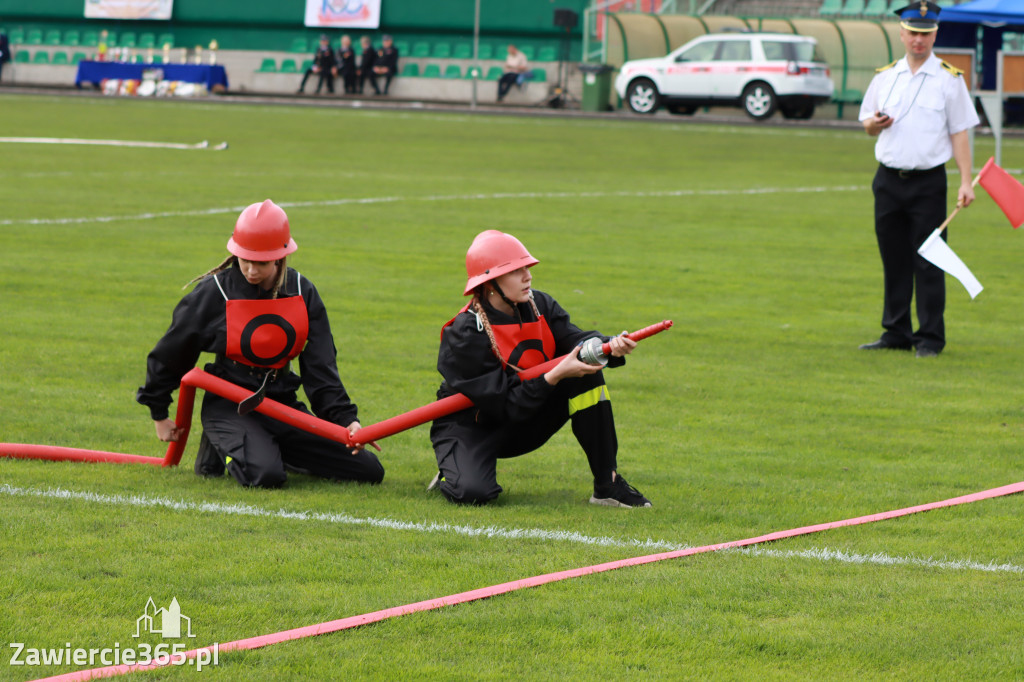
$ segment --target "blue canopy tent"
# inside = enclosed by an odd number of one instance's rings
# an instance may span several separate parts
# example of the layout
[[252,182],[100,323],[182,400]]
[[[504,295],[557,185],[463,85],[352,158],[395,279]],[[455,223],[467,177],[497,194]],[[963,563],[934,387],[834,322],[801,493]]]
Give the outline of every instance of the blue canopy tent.
[[1020,0],[975,0],[944,8],[939,15],[940,23],[936,44],[940,47],[957,47],[974,49],[981,46],[981,71],[980,88],[986,90],[994,90],[996,86],[996,52],[1002,48],[1004,30],[1024,32],[1024,3]]

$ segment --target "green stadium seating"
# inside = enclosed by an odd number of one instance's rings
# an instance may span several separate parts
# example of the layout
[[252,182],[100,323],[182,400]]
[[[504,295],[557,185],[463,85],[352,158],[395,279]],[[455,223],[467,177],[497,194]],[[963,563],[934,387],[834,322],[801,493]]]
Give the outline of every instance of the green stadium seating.
[[305,37],[298,37],[293,39],[290,49],[291,52],[297,52],[301,53],[309,51],[308,46],[308,42]]
[[302,63],[300,67],[300,71],[304,73],[313,66],[313,59],[307,58]]
[[9,43],[13,45],[18,44],[24,43],[25,39],[25,31],[21,28],[14,28],[9,31],[8,35]]
[[161,35],[157,39],[156,43],[156,47],[162,49],[165,45],[169,45],[173,47],[175,42],[174,35],[170,33],[159,34]]
[[52,56],[51,63],[55,65],[66,65],[70,63],[67,53],[63,52],[55,52]]
[[395,41],[394,44],[395,49],[396,49],[401,57],[405,57],[409,56],[409,43],[406,41]]
[[492,66],[487,72],[484,80],[491,81],[495,81],[499,80],[503,73],[503,68],[499,66]]
[[426,42],[415,42],[412,47],[412,52],[409,56],[416,58],[426,58],[430,56],[430,45]]
[[138,46],[141,49],[148,49],[156,47],[156,38],[154,33],[143,33],[139,35]]
[[298,71],[295,59],[284,59],[281,63],[280,73],[297,73]]
[[472,59],[472,44],[468,43],[459,43],[455,45],[451,56],[456,59]]
[[133,48],[137,46],[137,40],[135,32],[125,32],[120,35],[119,43],[118,43],[120,47],[124,47]]
[[863,13],[865,16],[876,17],[880,17],[888,14],[888,0],[868,0]]
[[[465,79],[470,80],[476,78],[478,79],[482,77],[483,71],[481,67],[472,65],[467,67],[464,76]],[[474,71],[476,75],[474,76]]]
[[434,44],[431,54],[431,56],[435,58],[446,59],[451,57],[451,47],[450,43],[444,42],[440,42]]
[[28,45],[41,45],[43,38],[43,34],[41,30],[37,29],[31,29],[26,34],[24,43]]
[[826,16],[830,16],[838,14],[841,10],[843,4],[842,0],[824,0],[822,5],[819,9],[819,14]]
[[440,67],[436,64],[428,64],[425,68],[423,72],[423,77],[428,78],[440,78],[441,76]]
[[14,62],[17,63],[29,63],[30,59],[30,53],[26,50],[21,50],[15,53]]
[[523,47],[516,46],[526,57],[530,61],[535,61],[535,48],[532,46],[521,46]]
[[533,75],[533,80],[539,82],[546,82],[547,80],[546,70],[539,68],[532,69]]
[[87,55],[82,52],[75,52],[71,59],[71,64],[76,65],[82,61],[87,59]]
[[537,61],[542,62],[553,62],[558,60],[557,55],[557,51],[555,47],[548,46],[540,48],[537,54]]
[[403,67],[400,75],[404,77],[419,77],[420,74],[419,65],[415,63],[406,63]]
[[87,47],[96,47],[98,44],[98,37],[99,35],[97,31],[85,31],[82,35],[81,45]]
[[48,30],[44,35],[43,44],[49,46],[57,46],[61,44],[61,32],[58,30]]
[[63,37],[63,45],[73,47],[78,47],[81,43],[81,35],[79,31],[75,30],[68,30]]
[[864,13],[865,5],[865,0],[846,0],[846,1],[842,9],[839,13],[840,16],[859,16]]
[[50,56],[48,52],[41,50],[35,53],[32,58],[32,64],[50,64]]
[[145,63],[145,58],[143,54],[137,53],[131,57],[131,63],[137,64],[141,64]]
[[461,67],[457,65],[452,64],[447,66],[444,72],[443,77],[447,79],[458,79],[462,77]]
[[158,54],[154,54],[152,61],[153,64],[163,64],[163,58],[162,56]]
[[478,54],[479,58],[485,60],[491,60],[494,56],[494,50],[492,45],[488,44],[480,44],[478,50]]
[[108,47],[117,47],[118,45],[117,40],[118,36],[116,32],[112,31],[108,31],[108,34],[106,39],[106,43]]
[[262,61],[260,67],[256,70],[262,73],[272,73],[277,72],[277,66],[276,62],[274,58],[264,58]]

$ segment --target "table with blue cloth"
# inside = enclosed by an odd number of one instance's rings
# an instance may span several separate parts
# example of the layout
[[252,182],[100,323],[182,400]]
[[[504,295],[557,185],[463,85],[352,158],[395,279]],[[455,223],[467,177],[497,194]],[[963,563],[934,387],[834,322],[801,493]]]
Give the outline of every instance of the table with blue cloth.
[[75,83],[78,88],[84,82],[98,85],[103,79],[141,80],[145,70],[160,69],[164,72],[164,80],[197,83],[204,83],[211,92],[217,85],[227,89],[228,83],[225,67],[218,65],[188,64],[162,64],[140,63],[104,62],[83,60],[79,63]]

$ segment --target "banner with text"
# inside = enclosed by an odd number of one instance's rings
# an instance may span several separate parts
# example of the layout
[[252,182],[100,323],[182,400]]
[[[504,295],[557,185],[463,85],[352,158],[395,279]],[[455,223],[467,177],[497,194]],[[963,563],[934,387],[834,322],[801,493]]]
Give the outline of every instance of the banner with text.
[[305,25],[309,27],[340,28],[379,28],[381,7],[382,0],[306,0]]
[[85,18],[106,19],[160,20],[170,20],[172,12],[173,0],[85,0]]

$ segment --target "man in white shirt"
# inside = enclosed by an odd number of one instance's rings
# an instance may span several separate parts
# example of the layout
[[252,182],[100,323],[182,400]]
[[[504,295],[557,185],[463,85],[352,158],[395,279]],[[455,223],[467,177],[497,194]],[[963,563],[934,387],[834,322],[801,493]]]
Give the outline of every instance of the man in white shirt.
[[498,83],[498,88],[497,101],[502,101],[513,85],[520,84],[522,79],[529,70],[526,56],[513,45],[509,45],[507,57],[505,63],[505,70]]
[[[877,139],[874,151],[879,164],[872,186],[875,198],[875,228],[884,271],[883,335],[876,341],[859,346],[864,350],[891,349],[910,350],[916,347],[917,358],[937,356],[945,346],[944,314],[945,300],[944,272],[917,254],[917,249],[946,216],[947,190],[945,163],[953,157],[961,176],[956,203],[967,207],[975,198],[971,182],[972,162],[968,130],[980,122],[960,71],[932,54],[941,7],[927,0],[920,0],[895,12],[901,19],[900,37],[907,54],[901,59],[880,69],[869,85],[858,116],[866,132]],[[910,308],[916,287],[917,332],[913,331]]]

